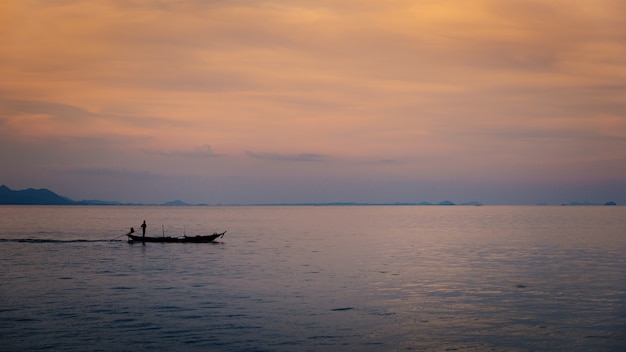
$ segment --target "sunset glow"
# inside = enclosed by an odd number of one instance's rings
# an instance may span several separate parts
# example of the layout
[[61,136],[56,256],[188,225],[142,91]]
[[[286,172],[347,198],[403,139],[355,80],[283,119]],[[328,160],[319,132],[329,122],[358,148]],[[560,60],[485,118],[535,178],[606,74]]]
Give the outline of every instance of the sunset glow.
[[71,1],[23,0],[0,3],[0,183],[13,188],[48,188],[74,199],[101,199],[134,202],[160,202],[177,199],[192,203],[354,202],[478,201],[497,204],[561,203],[576,200],[626,202],[626,4],[622,1],[401,1],[361,0],[351,1]]

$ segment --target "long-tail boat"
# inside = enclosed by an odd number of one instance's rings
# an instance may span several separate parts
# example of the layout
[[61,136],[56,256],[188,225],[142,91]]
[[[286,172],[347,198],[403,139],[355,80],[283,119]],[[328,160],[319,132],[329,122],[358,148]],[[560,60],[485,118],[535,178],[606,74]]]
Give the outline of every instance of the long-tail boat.
[[129,243],[140,242],[149,242],[172,243],[205,243],[214,242],[217,238],[221,238],[225,235],[226,231],[220,233],[214,233],[210,235],[205,235],[187,236],[185,235],[177,237],[166,236],[156,237],[145,236],[139,235],[135,235],[131,232],[127,234]]

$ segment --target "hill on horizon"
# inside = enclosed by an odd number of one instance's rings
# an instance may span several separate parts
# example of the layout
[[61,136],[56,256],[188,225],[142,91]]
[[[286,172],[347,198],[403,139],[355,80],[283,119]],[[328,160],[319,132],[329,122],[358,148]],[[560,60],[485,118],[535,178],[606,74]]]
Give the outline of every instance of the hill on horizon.
[[[124,203],[116,201],[88,200],[75,201],[68,197],[62,196],[48,189],[38,189],[30,188],[23,190],[13,190],[5,185],[0,185],[0,205],[151,205],[174,206],[205,206],[210,205],[205,203],[199,204],[190,204],[180,200],[174,200],[158,204],[128,203]],[[473,201],[456,203],[449,200],[445,200],[437,203],[426,202],[378,203],[334,202],[308,203],[304,202],[296,203],[284,203],[230,204],[233,205],[290,205],[294,206],[317,205],[321,206],[342,205],[410,205],[437,206],[451,206],[455,205],[468,206],[472,205],[476,206],[483,205],[480,201]],[[581,205],[586,206],[594,206],[598,205],[611,206],[617,205],[615,201],[610,201],[602,203],[585,201],[581,202],[575,201],[567,203],[556,204],[554,205],[571,206]],[[539,203],[535,205],[549,205],[544,203]]]
[[[122,203],[117,201],[87,200],[75,201],[68,197],[62,196],[48,189],[38,189],[30,188],[23,190],[13,190],[5,185],[0,185],[0,205],[145,205],[141,203]],[[192,205],[178,200],[162,203],[161,205],[167,205],[171,206],[182,205]]]
[[47,189],[37,189],[29,188],[25,190],[12,190],[5,185],[0,185],[0,204],[9,205],[70,205],[79,204],[79,203],[66,197],[57,194]]

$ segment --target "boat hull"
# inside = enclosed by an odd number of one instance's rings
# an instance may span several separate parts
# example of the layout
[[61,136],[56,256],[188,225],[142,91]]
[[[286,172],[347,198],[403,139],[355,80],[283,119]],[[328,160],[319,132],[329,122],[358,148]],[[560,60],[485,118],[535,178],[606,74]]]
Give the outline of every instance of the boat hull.
[[218,238],[224,236],[225,232],[221,233],[215,233],[211,235],[201,236],[190,236],[172,237],[168,236],[158,237],[151,237],[128,234],[129,242],[144,242],[167,243],[207,243],[214,242]]

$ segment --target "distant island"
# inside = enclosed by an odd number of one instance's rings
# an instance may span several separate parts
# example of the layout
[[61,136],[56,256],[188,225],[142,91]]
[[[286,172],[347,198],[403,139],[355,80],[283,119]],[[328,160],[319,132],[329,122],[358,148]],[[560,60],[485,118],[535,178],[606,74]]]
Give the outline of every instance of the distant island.
[[61,196],[47,189],[34,189],[30,188],[25,190],[12,190],[3,184],[0,188],[0,204],[17,205],[71,205],[76,204],[76,202],[66,197]]
[[[178,200],[174,200],[159,204],[131,203],[124,203],[116,201],[90,200],[84,200],[76,201],[47,189],[36,189],[30,188],[23,190],[13,190],[5,185],[0,185],[0,205],[107,205],[130,206],[152,205],[157,206],[207,206],[210,204],[191,204]],[[382,206],[453,206],[458,205],[450,200],[445,200],[437,203],[425,202],[405,202],[371,203],[349,202],[320,202],[298,203],[269,203],[247,204],[217,204],[236,206],[240,205],[259,206]],[[562,206],[611,206],[618,205],[612,201],[604,203],[596,203],[584,201],[580,202],[561,203]],[[462,206],[479,206],[484,205],[480,202],[476,201],[470,201],[457,204]],[[548,205],[543,202],[536,205]]]
[[[174,200],[159,204],[125,203],[114,201],[92,200],[84,200],[76,201],[47,189],[35,189],[31,188],[24,190],[12,190],[4,184],[0,188],[0,205],[124,205],[128,206],[137,205],[186,206],[208,206],[208,204],[191,204],[178,200]],[[440,205],[445,206],[456,205],[453,201],[446,200],[438,203],[423,202],[417,203],[410,202],[406,203],[368,203],[346,202],[310,203],[275,203],[247,204],[245,205],[264,206],[358,206],[391,205],[403,206],[414,205]],[[463,205],[482,205],[481,203],[474,201],[461,204]],[[235,206],[241,204],[231,204]]]
[[[86,200],[76,201],[64,196],[59,195],[56,193],[47,189],[36,189],[30,188],[23,190],[12,190],[5,185],[0,185],[0,205],[147,205],[140,203],[125,203],[114,201],[92,200]],[[191,205],[178,200],[156,205],[167,205],[171,206],[180,205]]]
[[[246,205],[263,206],[375,206],[379,205],[396,206],[415,206],[419,205],[423,206],[438,205],[456,205],[455,203],[446,200],[438,203],[424,202],[397,202],[379,203],[357,202],[334,202],[292,203],[264,203],[248,204]],[[483,205],[477,202],[470,202],[468,203],[462,203],[462,205]]]
[[581,202],[577,202],[575,201],[565,204],[561,204],[564,206],[595,206],[600,205],[609,206],[613,206],[617,205],[616,202],[612,201],[607,202],[603,204],[585,201]]

